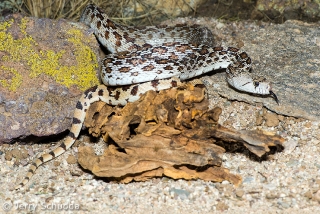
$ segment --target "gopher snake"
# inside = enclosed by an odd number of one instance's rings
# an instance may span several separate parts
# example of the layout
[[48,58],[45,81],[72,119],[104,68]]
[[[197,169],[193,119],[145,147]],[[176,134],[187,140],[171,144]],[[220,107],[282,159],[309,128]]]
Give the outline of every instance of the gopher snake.
[[207,28],[196,26],[177,25],[173,27],[161,26],[140,27],[140,28],[122,26],[115,23],[109,19],[107,15],[94,5],[90,4],[86,8],[83,13],[80,20],[91,27],[101,44],[106,47],[110,53],[102,62],[102,66],[101,77],[104,85],[96,86],[89,89],[85,92],[77,103],[70,132],[64,143],[51,152],[43,155],[32,163],[26,176],[16,189],[23,187],[30,179],[39,165],[52,159],[60,155],[73,145],[78,136],[83,124],[86,112],[89,107],[93,102],[101,100],[112,105],[124,105],[128,102],[136,101],[142,94],[149,90],[153,90],[157,91],[179,86],[181,84],[180,80],[186,80],[200,75],[216,69],[226,68],[226,79],[230,85],[239,90],[255,94],[270,95],[278,102],[276,95],[271,90],[270,84],[264,80],[260,81],[252,78],[249,74],[251,66],[251,60],[246,53],[232,47],[227,48],[210,46],[212,37],[211,33]]

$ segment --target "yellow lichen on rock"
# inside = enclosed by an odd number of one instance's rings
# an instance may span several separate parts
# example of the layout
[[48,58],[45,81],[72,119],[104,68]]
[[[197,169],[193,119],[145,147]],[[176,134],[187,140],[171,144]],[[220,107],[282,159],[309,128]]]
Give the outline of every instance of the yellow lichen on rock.
[[[84,40],[83,35],[80,30],[76,29],[72,29],[67,32],[70,36],[68,40],[70,42],[73,44],[76,50],[74,54],[75,54],[76,60],[78,63],[78,65],[70,67],[72,74],[76,76],[78,79],[78,84],[81,88],[85,89],[89,88],[88,83],[90,82],[94,84],[99,84],[99,82],[95,71],[98,67],[97,57],[93,51],[87,46],[81,42],[79,42]],[[93,72],[88,72],[91,71]]]
[[32,67],[31,77],[35,77],[43,73],[54,77],[57,82],[69,87],[75,84],[82,90],[86,89],[94,85],[99,84],[98,79],[96,75],[96,69],[98,65],[96,61],[96,56],[92,50],[81,42],[82,41],[80,37],[82,36],[80,30],[69,30],[68,34],[71,37],[67,40],[74,45],[75,52],[74,53],[76,60],[78,64],[70,66],[64,66],[59,63],[59,61],[65,52],[63,51],[56,53],[52,51],[40,52],[40,61],[36,58],[32,57],[28,60],[28,64]]
[[[43,74],[53,77],[56,82],[66,86],[67,87],[74,85],[78,86],[81,90],[84,90],[99,83],[96,72],[98,67],[97,58],[94,52],[88,46],[81,42],[83,40],[82,35],[80,30],[74,29],[69,30],[66,35],[68,35],[67,41],[70,43],[70,48],[73,52],[74,56],[67,55],[65,50],[41,50],[36,40],[26,32],[27,22],[31,20],[27,18],[22,18],[19,24],[20,32],[23,36],[14,37],[9,31],[9,29],[15,20],[11,20],[0,23],[0,52],[4,53],[1,58],[2,65],[6,65],[6,63],[22,63],[30,73],[29,78],[36,78]],[[11,81],[7,79],[1,79],[0,84],[12,91],[16,90],[21,82],[19,78],[18,73],[15,69],[8,69],[9,65],[5,67],[0,67],[3,73],[9,71],[13,74],[10,75]],[[76,62],[72,66],[62,62],[68,61],[66,57],[74,57]]]
[[12,76],[11,80],[4,79],[0,79],[0,83],[5,87],[9,88],[9,90],[14,91],[16,91],[19,86],[22,82],[22,75],[15,69],[4,66],[1,66],[1,70],[3,70],[5,74],[6,72],[11,73],[8,75]]

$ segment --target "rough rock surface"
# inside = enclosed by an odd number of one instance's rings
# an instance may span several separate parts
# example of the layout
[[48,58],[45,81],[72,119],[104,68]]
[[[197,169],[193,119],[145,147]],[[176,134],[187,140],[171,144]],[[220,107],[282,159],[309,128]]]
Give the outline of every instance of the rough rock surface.
[[168,0],[147,0],[142,3],[138,2],[131,2],[129,1],[124,7],[124,16],[129,17],[133,17],[139,15],[146,15],[146,13],[154,13],[158,11],[160,11],[167,16],[172,17],[177,17],[189,13],[200,4],[201,4],[205,1],[203,0],[174,0],[176,1]]
[[253,18],[258,18],[258,17],[263,15],[263,14],[271,17],[272,18],[278,17],[282,17],[285,19],[298,19],[302,17],[300,16],[307,17],[311,20],[318,19],[319,19],[320,15],[319,6],[319,1],[301,0],[297,1],[293,0],[275,0],[271,1],[267,0],[258,0],[257,2],[256,0],[255,10],[252,15]]

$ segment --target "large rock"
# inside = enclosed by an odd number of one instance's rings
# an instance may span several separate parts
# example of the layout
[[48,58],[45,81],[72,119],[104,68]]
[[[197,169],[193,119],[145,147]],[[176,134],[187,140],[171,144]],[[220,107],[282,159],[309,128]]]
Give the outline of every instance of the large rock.
[[7,142],[15,138],[22,138],[29,135],[40,136],[47,136],[59,133],[70,127],[75,104],[82,92],[89,87],[99,83],[97,76],[97,70],[98,66],[97,61],[98,46],[94,36],[88,34],[85,27],[81,25],[70,23],[64,20],[56,20],[21,17],[20,15],[15,15],[0,23],[0,55],[1,59],[0,70],[0,142]]
[[267,108],[279,114],[315,120],[320,120],[320,81],[320,73],[319,69],[320,63],[319,59],[320,51],[320,31],[319,24],[311,24],[298,21],[288,21],[283,24],[262,23],[258,24],[246,21],[234,23],[222,23],[213,19],[212,21],[206,22],[206,26],[213,31],[216,37],[216,44],[220,45],[241,47],[251,57],[253,64],[253,73],[258,76],[263,77],[272,82],[273,89],[280,101],[280,106],[270,97],[262,97],[254,96],[232,90],[225,80],[225,72],[212,75],[210,79],[211,85],[208,90],[218,91],[219,94],[232,100],[241,100],[253,104],[260,101]]

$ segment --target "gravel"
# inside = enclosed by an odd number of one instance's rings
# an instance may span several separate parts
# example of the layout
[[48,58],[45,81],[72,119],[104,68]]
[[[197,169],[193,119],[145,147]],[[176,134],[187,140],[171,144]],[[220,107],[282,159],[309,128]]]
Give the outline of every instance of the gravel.
[[[258,106],[254,106],[241,102],[231,102],[217,96],[215,100],[224,109],[219,122],[228,127],[233,127],[237,129],[262,129],[278,133],[287,139],[286,144],[286,149],[282,152],[269,156],[268,160],[260,162],[254,161],[240,153],[224,153],[223,158],[223,165],[233,173],[241,175],[243,179],[242,185],[236,187],[227,181],[220,183],[207,182],[199,180],[191,181],[156,178],[146,182],[137,182],[126,184],[111,183],[95,177],[88,173],[81,170],[77,164],[73,164],[77,153],[77,146],[71,149],[62,156],[41,166],[28,184],[26,190],[12,191],[13,186],[26,174],[27,167],[20,164],[16,158],[5,157],[6,154],[19,149],[29,154],[50,151],[54,144],[41,144],[25,145],[17,144],[9,145],[5,144],[0,146],[1,175],[0,190],[1,188],[0,202],[2,206],[11,205],[9,213],[14,213],[18,211],[24,213],[30,212],[53,213],[59,210],[62,213],[70,213],[74,211],[81,213],[98,213],[102,211],[110,213],[222,213],[302,213],[316,213],[320,211],[320,160],[316,158],[319,153],[319,122],[310,121],[282,116],[277,126],[267,126],[264,120],[260,126],[253,125],[263,110],[267,114],[271,113]],[[91,139],[84,134],[79,138],[80,143]],[[100,151],[104,144],[101,139],[95,145]],[[28,155],[27,161],[32,160],[33,156]]]

